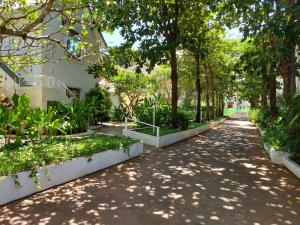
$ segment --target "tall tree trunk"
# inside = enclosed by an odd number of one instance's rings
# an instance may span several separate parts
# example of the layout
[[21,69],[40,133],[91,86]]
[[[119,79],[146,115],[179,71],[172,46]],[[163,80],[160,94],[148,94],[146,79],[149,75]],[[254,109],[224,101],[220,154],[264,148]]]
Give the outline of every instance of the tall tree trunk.
[[179,0],[175,0],[174,10],[175,14],[175,19],[173,23],[171,24],[173,25],[171,30],[169,34],[168,31],[165,35],[167,38],[169,44],[173,44],[174,46],[170,51],[170,58],[171,74],[172,94],[171,107],[172,105],[172,126],[175,128],[179,127],[178,126],[178,120],[177,116],[178,108],[178,77],[177,66],[176,45],[177,40],[178,42],[179,29],[178,25],[179,15],[179,4],[180,4]]
[[220,103],[219,108],[219,117],[223,117],[223,99],[222,94],[219,94],[219,105]]
[[277,103],[276,94],[276,72],[274,71],[275,65],[271,65],[269,69],[269,78],[270,82],[269,84],[270,90],[269,88],[270,98],[270,107],[271,115],[270,115],[272,119],[276,119],[278,115]]
[[205,70],[205,74],[206,86],[206,114],[207,120],[210,120],[210,109],[209,94],[209,84],[208,69],[208,61],[206,56]]
[[219,104],[218,111],[218,117],[222,117],[222,102],[221,95],[222,94],[218,93],[218,100]]
[[221,115],[223,118],[224,114],[224,106],[225,108],[224,98],[223,94],[221,94]]
[[195,71],[195,86],[197,98],[196,101],[196,115],[195,122],[200,123],[202,118],[201,117],[201,89],[200,72],[200,55],[201,54],[197,53],[195,55],[195,62],[196,66]]
[[177,128],[178,126],[177,117],[178,105],[177,107],[178,101],[178,79],[177,66],[177,62],[176,49],[172,49],[171,52],[171,58],[170,62],[171,66],[171,74],[172,92],[172,100],[171,104],[172,108],[172,124],[174,128]]
[[261,95],[261,104],[262,108],[266,108],[268,107],[267,96],[268,90],[267,79],[262,79]]
[[215,77],[213,71],[211,69],[210,65],[208,64],[209,71],[211,78],[211,91],[212,105],[211,116],[214,120],[216,118],[215,111],[216,109],[215,104],[216,106],[215,101],[216,92],[215,87]]
[[297,71],[296,70],[296,59],[295,55],[296,45],[291,43],[288,43],[289,47],[290,53],[288,58],[286,58],[282,59],[278,62],[277,67],[283,79],[283,94],[287,104],[289,104],[291,99],[294,95],[296,91],[296,82],[295,80]]
[[[295,9],[299,7],[300,3],[299,1],[291,0],[284,1],[276,0],[276,17],[284,16],[289,18],[289,23],[285,30],[284,35],[285,39],[283,43],[284,47],[289,50],[285,54],[277,63],[277,67],[283,79],[283,95],[287,104],[290,104],[290,100],[294,95],[296,91],[296,82],[295,80],[297,72],[296,64],[297,60],[295,55],[297,42],[295,40],[296,36],[295,32],[299,15]],[[284,11],[280,10],[285,7]]]
[[212,80],[211,94],[212,100],[212,118],[215,119],[215,95],[214,84],[214,80]]
[[256,100],[252,99],[250,101],[250,105],[251,109],[255,109],[257,107],[257,103]]
[[216,111],[215,109],[216,113],[216,118],[220,117],[219,116],[219,110],[220,112],[219,108],[220,110],[219,103],[219,94],[217,89],[216,91]]

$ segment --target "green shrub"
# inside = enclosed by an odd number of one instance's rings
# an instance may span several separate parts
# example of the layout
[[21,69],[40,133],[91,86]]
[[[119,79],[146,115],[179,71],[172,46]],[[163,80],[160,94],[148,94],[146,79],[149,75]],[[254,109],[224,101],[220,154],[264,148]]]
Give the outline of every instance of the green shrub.
[[97,103],[96,98],[92,98],[87,101],[85,101],[75,98],[72,102],[68,104],[64,104],[60,102],[54,103],[47,111],[52,110],[55,119],[58,119],[62,121],[62,129],[66,131],[67,134],[72,134],[76,133],[85,132],[90,124],[92,124],[95,119],[95,115],[98,116]]
[[190,124],[189,119],[187,115],[181,112],[180,111],[177,115],[177,118],[178,126],[180,129],[181,130],[186,130],[188,129]]
[[280,116],[268,127],[263,129],[263,135],[262,133],[263,139],[263,141],[271,146],[276,150],[277,149],[283,150],[282,146],[283,147],[286,145],[288,137],[283,123],[284,123],[284,118],[281,116]]
[[120,105],[117,108],[115,105],[112,111],[112,120],[114,121],[121,122],[119,121],[124,121],[124,118],[127,114],[125,109]]
[[159,96],[157,96],[153,98],[145,98],[143,102],[138,104],[133,107],[135,117],[140,121],[151,124],[153,124],[153,116],[155,110],[155,125],[158,126],[170,126],[171,122],[171,109],[169,105],[164,101],[162,97],[158,95]]
[[249,119],[253,122],[257,124],[260,128],[265,128],[269,127],[272,123],[270,116],[270,110],[268,109],[251,109],[249,112]]
[[98,122],[102,122],[107,121],[110,119],[110,115],[111,111],[112,103],[109,97],[109,93],[105,90],[98,87],[91,89],[86,95],[86,103],[93,103],[93,111],[91,112],[92,116],[92,118],[90,122],[91,125],[97,124]]
[[[12,98],[12,102],[6,98],[0,102],[0,135],[3,135],[5,140],[4,148],[10,149],[15,148],[21,146],[23,142],[29,139],[41,139],[42,134],[48,135],[52,135],[59,131],[63,132],[63,128],[61,125],[61,121],[54,118],[53,112],[46,112],[45,110],[39,109],[30,110],[30,100],[28,96],[24,95],[22,96],[14,95]],[[15,134],[15,141],[11,143],[11,138],[12,134]]]
[[192,107],[180,107],[179,110],[179,112],[185,114],[188,118],[190,120],[195,120],[195,107],[191,108]]
[[287,145],[287,150],[292,153],[296,154],[300,154],[300,94],[297,94],[292,100],[290,105],[286,111],[285,120],[285,130],[288,136]]
[[258,108],[254,109],[251,109],[249,112],[249,120],[253,122],[256,122],[258,117],[260,113],[260,109],[256,109]]

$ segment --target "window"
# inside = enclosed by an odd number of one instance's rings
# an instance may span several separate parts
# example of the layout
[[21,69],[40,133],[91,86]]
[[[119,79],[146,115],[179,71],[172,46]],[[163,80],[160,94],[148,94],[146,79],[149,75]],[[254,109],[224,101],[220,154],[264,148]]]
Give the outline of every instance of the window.
[[71,53],[79,57],[81,56],[81,51],[82,50],[78,49],[78,44],[80,44],[81,40],[80,41],[79,33],[73,30],[69,30],[69,38],[67,40],[67,50]]
[[[68,88],[73,94],[76,98],[80,99],[81,90],[79,88],[69,87]],[[66,94],[69,98],[73,97],[68,91],[67,89]]]

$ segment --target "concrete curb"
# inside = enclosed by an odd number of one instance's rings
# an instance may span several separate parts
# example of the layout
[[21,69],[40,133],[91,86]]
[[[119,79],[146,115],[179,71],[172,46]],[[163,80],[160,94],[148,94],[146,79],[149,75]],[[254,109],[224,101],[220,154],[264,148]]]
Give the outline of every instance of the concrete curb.
[[202,133],[222,123],[227,119],[225,118],[226,119],[221,119],[217,121],[215,121],[201,127],[187,130],[167,135],[159,137],[154,136],[134,131],[135,130],[123,130],[123,135],[129,137],[140,140],[144,143],[150,145],[160,148],[180,141],[191,137]]
[[289,156],[285,155],[282,159],[282,161],[285,167],[287,167],[296,177],[300,179],[300,165],[295,162],[291,159],[290,158]]

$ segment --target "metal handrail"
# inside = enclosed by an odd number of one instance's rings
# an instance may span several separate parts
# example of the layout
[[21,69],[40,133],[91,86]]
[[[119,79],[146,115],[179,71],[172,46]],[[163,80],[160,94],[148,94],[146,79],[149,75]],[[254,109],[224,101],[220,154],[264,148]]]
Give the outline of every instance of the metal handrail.
[[68,93],[69,96],[76,97],[72,91],[65,85],[65,83],[51,76],[43,75],[33,75],[29,76],[20,76],[20,86],[39,86],[48,88],[52,88],[60,90],[66,94]]
[[19,84],[20,80],[20,75],[15,72],[6,64],[2,61],[0,61],[0,68],[8,75],[18,84]]
[[133,122],[138,123],[152,127],[154,128],[152,129],[156,129],[157,132],[156,135],[158,139],[160,136],[160,127],[150,124],[143,122],[133,118],[129,118],[125,117],[125,129],[127,132],[128,128],[128,121],[132,121]]

